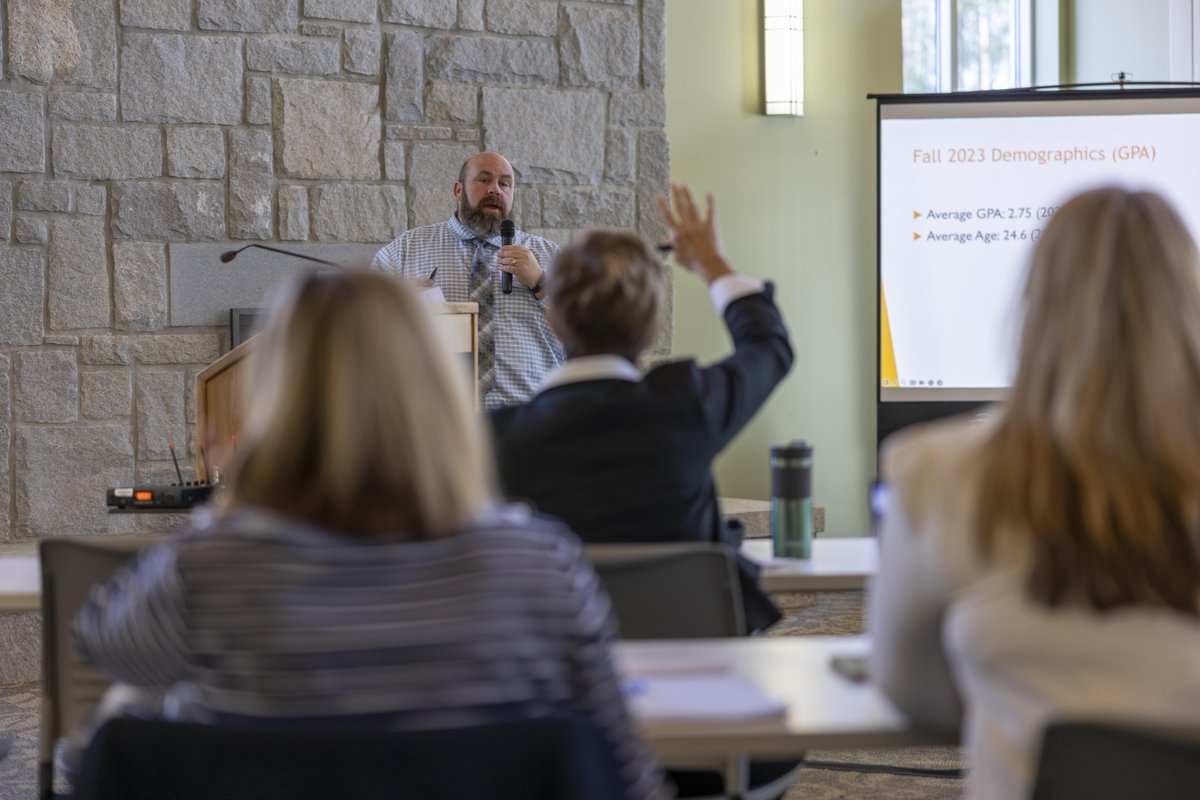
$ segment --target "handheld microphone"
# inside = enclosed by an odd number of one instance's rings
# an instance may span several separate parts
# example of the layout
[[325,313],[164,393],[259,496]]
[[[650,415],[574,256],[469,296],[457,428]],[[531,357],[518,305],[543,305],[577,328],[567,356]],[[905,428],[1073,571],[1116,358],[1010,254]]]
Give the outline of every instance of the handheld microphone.
[[[500,232],[502,245],[510,245],[514,243],[516,230],[514,222],[510,219],[504,219],[500,225]],[[505,294],[510,294],[512,290],[512,286],[513,276],[511,272],[504,272],[502,279],[502,292]]]
[[222,253],[219,257],[220,262],[227,263],[233,260],[242,251],[249,248],[257,248],[310,261],[340,269],[343,269],[342,265],[323,259],[287,250],[256,243],[252,243],[238,248],[234,250],[229,250]]

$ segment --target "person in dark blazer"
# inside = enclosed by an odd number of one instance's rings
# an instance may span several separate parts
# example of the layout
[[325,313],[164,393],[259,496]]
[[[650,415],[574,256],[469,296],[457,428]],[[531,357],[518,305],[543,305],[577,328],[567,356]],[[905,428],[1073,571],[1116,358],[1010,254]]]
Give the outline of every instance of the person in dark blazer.
[[[661,194],[657,200],[677,262],[706,283],[732,337],[735,351],[723,360],[704,368],[692,360],[669,361],[641,375],[634,363],[653,342],[666,298],[665,267],[652,246],[635,233],[612,230],[590,230],[561,252],[547,281],[549,321],[564,346],[568,361],[546,376],[540,391],[529,402],[490,411],[502,489],[509,497],[527,499],[541,512],[562,518],[585,542],[733,541],[722,521],[710,464],[756,413],[789,370],[793,357],[785,324],[773,300],[773,286],[734,272],[721,250],[711,194],[702,214],[687,187],[672,185],[673,209]],[[739,556],[747,630],[762,630],[780,618],[778,610],[757,585],[757,567]]]

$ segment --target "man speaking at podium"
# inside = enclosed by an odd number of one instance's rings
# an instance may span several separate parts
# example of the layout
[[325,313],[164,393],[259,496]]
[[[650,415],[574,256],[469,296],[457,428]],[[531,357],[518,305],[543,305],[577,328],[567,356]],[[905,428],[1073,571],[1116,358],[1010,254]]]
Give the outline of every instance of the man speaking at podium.
[[389,271],[405,279],[440,288],[447,301],[478,303],[479,395],[484,408],[494,408],[525,401],[534,395],[545,373],[564,361],[563,350],[546,319],[544,297],[545,271],[559,251],[558,245],[546,239],[509,228],[506,236],[501,224],[512,216],[515,179],[513,168],[505,157],[495,152],[482,152],[464,161],[452,190],[458,208],[447,221],[409,230],[382,248],[372,261],[372,269]]

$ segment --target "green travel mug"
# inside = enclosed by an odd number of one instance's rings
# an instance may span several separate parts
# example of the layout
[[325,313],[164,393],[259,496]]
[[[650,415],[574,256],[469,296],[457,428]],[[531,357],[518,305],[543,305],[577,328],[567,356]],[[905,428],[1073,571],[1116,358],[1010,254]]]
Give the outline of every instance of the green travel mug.
[[773,446],[770,451],[771,481],[771,528],[774,556],[779,557],[806,559],[811,558],[813,531],[812,506],[812,447],[801,439],[785,445]]

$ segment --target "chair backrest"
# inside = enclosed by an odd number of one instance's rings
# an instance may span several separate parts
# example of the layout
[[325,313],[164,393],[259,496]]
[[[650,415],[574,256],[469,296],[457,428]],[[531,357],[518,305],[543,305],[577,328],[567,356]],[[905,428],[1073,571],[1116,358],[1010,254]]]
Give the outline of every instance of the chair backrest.
[[43,670],[39,772],[41,796],[49,796],[54,746],[58,739],[85,724],[110,683],[108,678],[82,659],[72,645],[72,623],[94,584],[104,582],[141,550],[159,540],[158,536],[114,536],[110,537],[67,537],[42,540],[39,545],[42,582],[42,626]]
[[1200,725],[1187,729],[1150,728],[1097,722],[1075,721],[1050,724],[1045,731],[1032,800],[1093,800],[1098,797],[1113,800],[1149,798],[1156,800],[1195,800],[1200,797]]
[[585,546],[585,552],[611,599],[621,635],[624,639],[722,637],[745,635],[745,624],[736,565],[732,551],[725,545],[702,542],[681,543],[594,544]]
[[84,758],[74,800],[273,800],[364,800],[371,797],[398,800],[618,800],[625,793],[611,745],[587,718],[579,714],[461,728],[407,732],[241,728],[118,717],[101,728]]

